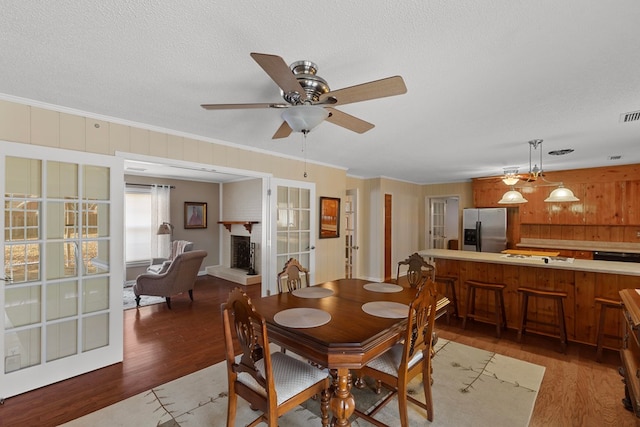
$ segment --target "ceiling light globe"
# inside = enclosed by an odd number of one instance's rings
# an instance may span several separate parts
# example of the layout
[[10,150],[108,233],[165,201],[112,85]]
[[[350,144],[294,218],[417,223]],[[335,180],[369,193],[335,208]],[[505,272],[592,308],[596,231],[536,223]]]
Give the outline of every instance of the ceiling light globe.
[[544,200],[546,202],[574,202],[579,200],[570,189],[560,186],[552,191],[549,196],[549,197]]
[[510,186],[512,186],[519,182],[519,178],[515,177],[506,177],[501,180],[507,185]]
[[281,115],[294,132],[302,132],[307,133],[325,120],[329,115],[328,111],[322,107],[310,105],[300,105],[287,108]]
[[508,191],[503,195],[501,200],[497,202],[500,204],[516,204],[529,202],[522,195],[519,191],[513,189]]

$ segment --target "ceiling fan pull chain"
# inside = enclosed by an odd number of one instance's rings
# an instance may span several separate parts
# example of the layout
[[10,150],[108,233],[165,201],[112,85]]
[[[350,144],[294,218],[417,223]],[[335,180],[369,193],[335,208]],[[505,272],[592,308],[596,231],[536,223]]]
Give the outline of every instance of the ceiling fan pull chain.
[[304,131],[302,132],[303,138],[302,149],[304,156],[304,172],[303,177],[307,179],[307,163],[306,144],[306,140],[308,131]]

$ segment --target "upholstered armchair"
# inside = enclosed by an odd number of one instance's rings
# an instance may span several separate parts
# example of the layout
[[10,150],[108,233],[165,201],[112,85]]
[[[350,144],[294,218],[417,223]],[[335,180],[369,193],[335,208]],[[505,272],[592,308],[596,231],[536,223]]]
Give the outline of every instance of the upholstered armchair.
[[133,291],[136,297],[137,306],[139,306],[140,296],[144,295],[165,297],[168,307],[171,308],[171,296],[188,291],[191,301],[193,301],[193,288],[203,259],[207,256],[207,252],[203,250],[196,250],[183,253],[177,256],[170,264],[166,272],[161,274],[147,273],[138,276],[133,287]]
[[192,242],[184,240],[176,240],[172,242],[171,249],[171,253],[169,258],[152,258],[150,266],[147,268],[147,272],[157,274],[161,274],[167,271],[172,261],[179,255],[185,252],[192,251],[194,246]]

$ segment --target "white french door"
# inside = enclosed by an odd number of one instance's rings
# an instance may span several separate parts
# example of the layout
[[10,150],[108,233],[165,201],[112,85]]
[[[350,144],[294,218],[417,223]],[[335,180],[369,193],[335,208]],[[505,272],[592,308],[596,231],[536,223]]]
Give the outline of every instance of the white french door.
[[271,179],[271,186],[270,208],[271,216],[271,241],[276,243],[272,245],[270,274],[268,278],[263,277],[263,283],[267,283],[267,294],[277,293],[276,276],[283,268],[287,260],[292,257],[297,259],[306,268],[310,271],[310,283],[314,283],[315,269],[315,242],[316,218],[315,183],[276,179]]
[[446,199],[437,199],[431,199],[430,214],[431,223],[430,228],[431,237],[430,240],[429,248],[438,249],[444,249],[446,237],[445,230],[446,208]]
[[115,157],[0,141],[0,186],[2,190],[4,214],[0,219],[0,226],[3,230],[0,246],[3,254],[3,273],[0,282],[0,304],[5,310],[0,321],[0,351],[3,355],[3,367],[0,374],[0,398],[9,397],[121,361],[123,356],[122,306],[123,176],[122,160]]

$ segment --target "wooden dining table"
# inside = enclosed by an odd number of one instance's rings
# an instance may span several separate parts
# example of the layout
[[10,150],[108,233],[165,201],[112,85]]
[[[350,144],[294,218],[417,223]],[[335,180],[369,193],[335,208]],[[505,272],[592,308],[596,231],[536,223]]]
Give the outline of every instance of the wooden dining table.
[[[363,305],[369,303],[378,304],[383,301],[409,305],[415,296],[416,290],[412,288],[393,289],[393,292],[370,291],[364,288],[372,281],[358,279],[341,279],[327,282],[308,288],[310,292],[330,294],[322,297],[300,297],[290,293],[285,293],[252,299],[255,309],[265,317],[270,341],[290,350],[316,364],[330,369],[335,375],[334,388],[330,403],[333,418],[331,425],[338,426],[350,426],[350,418],[355,408],[355,402],[351,390],[352,383],[351,370],[360,368],[390,348],[399,341],[406,328],[408,306],[403,317],[382,317],[364,312]],[[330,320],[319,326],[312,327],[284,326],[276,321],[283,311],[302,308],[320,310],[330,315]],[[448,300],[443,297],[438,305],[440,311],[446,307]],[[300,319],[301,323],[308,319]]]

